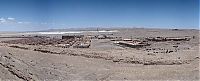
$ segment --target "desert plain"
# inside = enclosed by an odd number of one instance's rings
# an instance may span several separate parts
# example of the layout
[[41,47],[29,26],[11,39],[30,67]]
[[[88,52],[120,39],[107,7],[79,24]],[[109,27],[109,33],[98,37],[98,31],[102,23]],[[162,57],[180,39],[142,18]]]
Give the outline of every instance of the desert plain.
[[[154,80],[161,81],[169,80],[174,81],[174,80],[189,81],[198,81],[199,79],[199,35],[199,30],[193,29],[163,29],[129,28],[115,28],[110,29],[86,30],[78,30],[83,32],[65,33],[61,33],[45,34],[29,32],[0,32],[0,80],[4,81],[59,81],[69,81],[73,80],[78,81],[120,81],[124,80],[137,81],[156,81]],[[61,36],[69,36],[66,39]]]

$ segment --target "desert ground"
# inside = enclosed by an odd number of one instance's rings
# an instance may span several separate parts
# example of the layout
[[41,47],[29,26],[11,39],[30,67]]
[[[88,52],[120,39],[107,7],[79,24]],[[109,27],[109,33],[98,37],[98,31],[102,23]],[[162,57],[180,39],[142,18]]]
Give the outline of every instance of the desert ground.
[[[116,29],[108,29],[103,32],[82,32],[83,38],[75,39],[76,38],[68,39],[63,39],[55,38],[53,37],[65,36],[70,34],[58,34],[60,35],[52,34],[38,34],[18,32],[0,32],[0,80],[19,81],[49,81],[62,80],[66,81],[70,80],[99,81],[123,81],[121,80],[142,81],[156,80],[159,81],[171,80],[192,81],[199,81],[199,43],[199,30],[189,29],[156,29],[134,28],[121,28]],[[140,42],[142,41],[142,44],[138,47],[133,46],[138,44],[132,44],[133,41]],[[89,46],[83,47],[79,47],[83,43]],[[108,32],[111,30],[116,32]],[[129,42],[127,45],[127,40]],[[68,46],[61,46],[66,45]]]

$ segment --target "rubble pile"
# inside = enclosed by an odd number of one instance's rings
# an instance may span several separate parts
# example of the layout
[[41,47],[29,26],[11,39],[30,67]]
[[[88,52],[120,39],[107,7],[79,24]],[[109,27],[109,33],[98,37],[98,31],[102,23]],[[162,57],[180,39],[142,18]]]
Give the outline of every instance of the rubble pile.
[[[65,48],[69,48],[71,46],[74,48],[89,48],[91,43],[91,40],[87,39],[85,39],[81,37],[78,38],[77,36],[73,37],[74,36],[66,36],[62,37],[62,39],[55,38],[43,37],[37,37],[39,36],[35,37],[28,38],[16,40],[3,41],[3,43],[13,44],[17,44],[30,45],[37,45],[48,46],[52,46]],[[19,48],[21,47],[12,46],[15,48]]]
[[144,63],[142,64],[147,65],[179,65],[184,64],[188,64],[193,60],[168,60],[162,61],[158,60],[154,61],[156,60],[152,60],[148,61],[144,61]]
[[114,43],[120,46],[124,46],[134,48],[140,48],[145,46],[149,46],[150,44],[144,41],[140,40],[124,39],[122,40],[124,41],[115,41]]
[[58,39],[54,38],[42,37],[33,37],[29,38],[16,40],[3,41],[3,43],[16,44],[32,45],[53,45],[66,44],[71,45],[69,46],[73,45],[73,44],[75,41],[75,39]]
[[[168,54],[178,52],[182,50],[188,50],[191,48],[184,48],[180,46],[181,47],[172,48],[173,47],[169,45],[167,46],[166,46],[162,48],[152,47],[154,48],[147,47],[143,50],[149,53],[148,54],[152,53],[155,54]],[[171,48],[169,48],[170,46]]]
[[91,43],[92,42],[88,40],[86,41],[78,41],[74,44],[73,48],[89,48]]
[[[150,60],[138,57],[124,57],[110,56],[106,53],[98,53],[90,51],[74,51],[71,49],[65,49],[67,50],[62,49],[58,50],[53,50],[46,48],[42,48],[38,47],[40,48],[28,49],[27,50],[39,51],[38,52],[53,54],[65,54],[71,56],[80,56],[88,58],[93,58],[102,59],[109,60],[115,62],[127,63],[136,64],[151,65],[178,65],[185,64],[189,64],[194,60],[180,59],[168,60],[167,58],[163,59],[164,58],[160,59],[156,58]],[[18,46],[11,46],[14,48],[18,47],[16,48],[20,49],[22,48],[26,48],[28,47]]]
[[152,53],[156,54],[161,53],[165,54],[169,53],[168,54],[170,53],[177,52],[181,50],[186,50],[190,49],[190,48],[189,44],[190,45],[189,41],[193,41],[191,39],[191,37],[185,36],[183,37],[151,37],[145,38],[150,44],[151,42],[151,46],[145,48],[144,51],[147,51],[148,53]]
[[188,37],[147,37],[146,40],[151,41],[157,41],[155,42],[164,41],[189,41],[191,39]]
[[21,49],[28,50],[28,48],[26,47],[22,47],[14,45],[12,45],[8,47],[18,48]]

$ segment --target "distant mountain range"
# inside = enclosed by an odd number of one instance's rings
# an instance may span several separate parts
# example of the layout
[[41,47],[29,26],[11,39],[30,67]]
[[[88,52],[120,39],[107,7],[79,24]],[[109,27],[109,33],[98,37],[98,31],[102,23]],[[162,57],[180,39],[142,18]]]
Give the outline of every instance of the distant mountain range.
[[58,29],[51,29],[39,31],[40,32],[55,32],[53,31],[59,32],[72,31],[95,31],[106,30],[106,31],[120,29],[126,29],[122,27],[110,28],[97,28],[93,27],[89,27],[87,28],[72,28]]
[[[119,30],[124,29],[160,29],[158,30],[162,29],[161,30],[165,28],[143,28],[131,27],[133,28],[129,27],[126,28],[122,27],[118,27],[106,28],[98,27],[100,28],[95,27],[97,28],[93,27],[89,27],[87,28],[72,28],[58,29],[52,29],[37,31],[26,31],[29,32],[60,32],[75,31],[101,31],[103,30],[108,31],[113,30],[117,30],[121,29]],[[184,29],[169,29],[175,31],[188,30],[189,29]],[[196,29],[190,29],[189,30],[198,30]]]

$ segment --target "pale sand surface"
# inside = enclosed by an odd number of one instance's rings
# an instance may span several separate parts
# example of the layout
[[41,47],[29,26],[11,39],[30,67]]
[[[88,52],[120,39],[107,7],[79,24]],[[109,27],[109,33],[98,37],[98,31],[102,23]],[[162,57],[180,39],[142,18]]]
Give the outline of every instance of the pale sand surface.
[[[62,48],[51,46],[36,46],[30,45],[12,44],[0,43],[0,80],[12,80],[16,81],[33,80],[39,81],[70,80],[96,80],[100,81],[119,80],[119,81],[124,80],[175,80],[191,81],[194,80],[199,81],[199,35],[200,35],[198,30],[186,30],[174,31],[167,29],[163,30],[159,29],[119,29],[118,28],[119,32],[113,32],[114,36],[120,36],[124,38],[156,37],[159,36],[169,37],[188,36],[195,36],[196,38],[189,41],[184,42],[180,42],[179,48],[178,52],[166,53],[153,53],[161,50],[155,49],[153,52],[152,50],[148,52],[144,49],[151,48],[160,48],[174,50],[173,44],[178,42],[157,42],[145,48],[138,49],[132,48],[126,48],[115,45],[108,39],[92,39],[91,46],[90,48]],[[13,40],[22,39],[20,38],[0,38],[0,41]],[[40,51],[36,51],[33,49],[40,49],[50,52],[46,53]],[[17,46],[27,48],[27,49],[14,48],[9,46]],[[14,35],[2,33],[0,36],[12,36]],[[157,65],[144,65],[150,62],[159,64]]]

